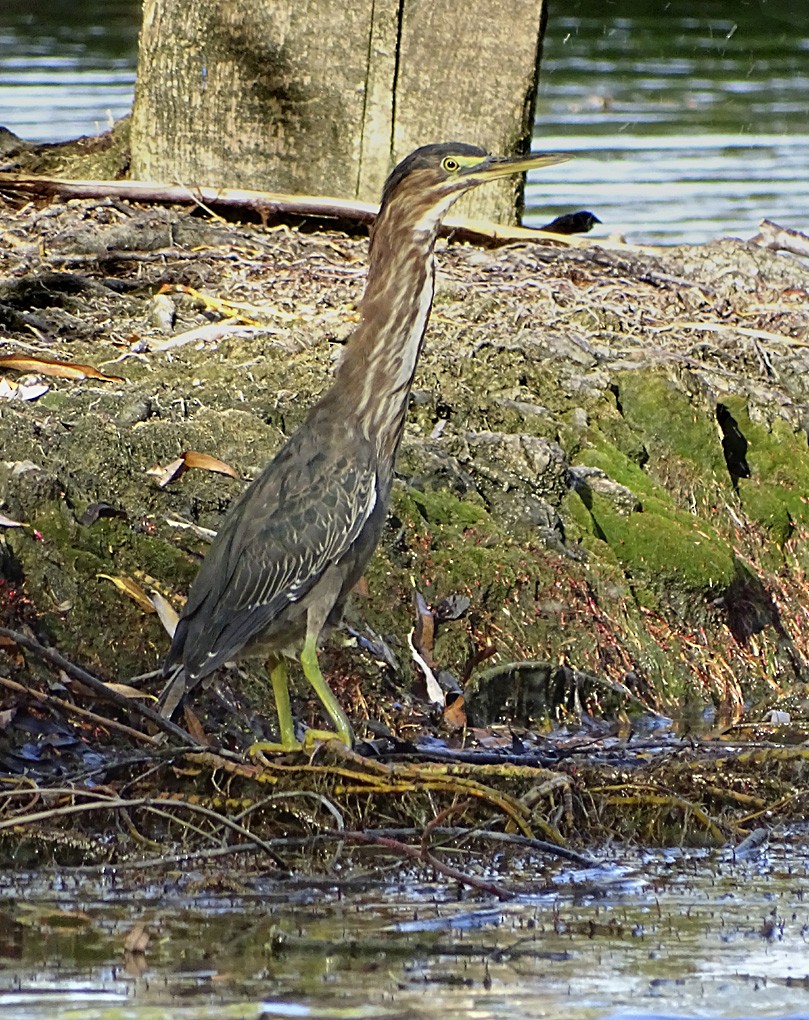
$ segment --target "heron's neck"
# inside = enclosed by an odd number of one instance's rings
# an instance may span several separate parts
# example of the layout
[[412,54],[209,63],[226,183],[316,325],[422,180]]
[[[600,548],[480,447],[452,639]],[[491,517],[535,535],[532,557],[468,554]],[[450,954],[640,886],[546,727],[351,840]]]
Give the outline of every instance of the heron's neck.
[[410,391],[432,303],[434,287],[433,248],[443,210],[431,210],[429,215],[405,223],[395,210],[383,209],[377,222],[370,250],[370,266],[365,292],[360,305],[360,324],[350,338],[338,369],[332,393],[339,394],[346,416],[352,418],[376,446],[382,463],[392,463],[401,436]]

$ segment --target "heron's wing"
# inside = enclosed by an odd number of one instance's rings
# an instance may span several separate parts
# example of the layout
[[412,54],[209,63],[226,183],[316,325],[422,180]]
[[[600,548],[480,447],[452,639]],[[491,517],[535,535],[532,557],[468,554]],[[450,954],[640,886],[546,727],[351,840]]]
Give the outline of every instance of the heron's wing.
[[234,657],[291,605],[304,597],[330,565],[340,560],[360,535],[377,502],[375,462],[370,444],[353,436],[335,441],[332,436],[306,429],[296,433],[229,511],[192,587],[168,661],[183,661],[192,681],[200,678]]

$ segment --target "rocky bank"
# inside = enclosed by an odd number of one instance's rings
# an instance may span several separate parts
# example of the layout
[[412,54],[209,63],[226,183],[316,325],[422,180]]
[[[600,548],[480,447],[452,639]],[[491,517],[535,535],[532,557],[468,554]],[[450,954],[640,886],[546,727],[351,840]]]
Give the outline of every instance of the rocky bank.
[[[490,250],[439,241],[437,293],[402,447],[386,535],[347,614],[352,635],[333,638],[324,654],[325,671],[356,719],[390,712],[368,690],[403,691],[420,676],[409,647],[416,590],[436,612],[433,669],[465,691],[471,722],[535,722],[547,714],[644,708],[671,714],[710,703],[737,719],[744,705],[763,706],[789,698],[793,716],[801,717],[809,642],[807,525],[809,521],[809,267],[798,258],[736,239],[701,246],[657,250],[517,244]],[[33,205],[0,203],[0,355],[88,364],[110,379],[42,375],[35,362],[0,367],[6,381],[0,411],[0,624],[29,631],[103,677],[124,680],[157,668],[169,641],[158,619],[108,579],[129,578],[180,607],[207,543],[203,529],[215,529],[230,501],[269,459],[325,386],[354,322],[365,275],[367,239],[342,233],[223,222],[203,209],[146,207],[109,199]],[[160,471],[188,451],[211,455],[233,467],[235,476],[190,468],[166,483]],[[4,671],[33,667],[17,649],[6,648]],[[210,328],[187,343],[171,339],[203,325]]]

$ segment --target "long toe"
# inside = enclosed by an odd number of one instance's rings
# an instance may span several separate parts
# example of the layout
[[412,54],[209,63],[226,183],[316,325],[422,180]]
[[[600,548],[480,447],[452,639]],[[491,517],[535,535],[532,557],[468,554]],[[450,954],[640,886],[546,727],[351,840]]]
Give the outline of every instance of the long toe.
[[253,744],[248,748],[247,754],[252,758],[256,758],[260,760],[264,754],[276,754],[300,751],[304,749],[304,744],[296,740],[288,742],[270,742],[260,741]]
[[315,729],[306,729],[303,739],[303,746],[305,750],[311,750],[316,743],[321,742],[330,742],[335,741],[345,746],[350,750],[353,749],[354,741],[353,734],[350,730],[346,732]]

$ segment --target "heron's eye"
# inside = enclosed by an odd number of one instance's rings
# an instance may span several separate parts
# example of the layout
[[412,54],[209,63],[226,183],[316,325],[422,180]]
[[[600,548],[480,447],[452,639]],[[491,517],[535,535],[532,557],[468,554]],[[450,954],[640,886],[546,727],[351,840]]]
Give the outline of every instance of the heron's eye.
[[442,167],[446,172],[453,173],[460,169],[460,164],[455,158],[447,156],[442,162]]

